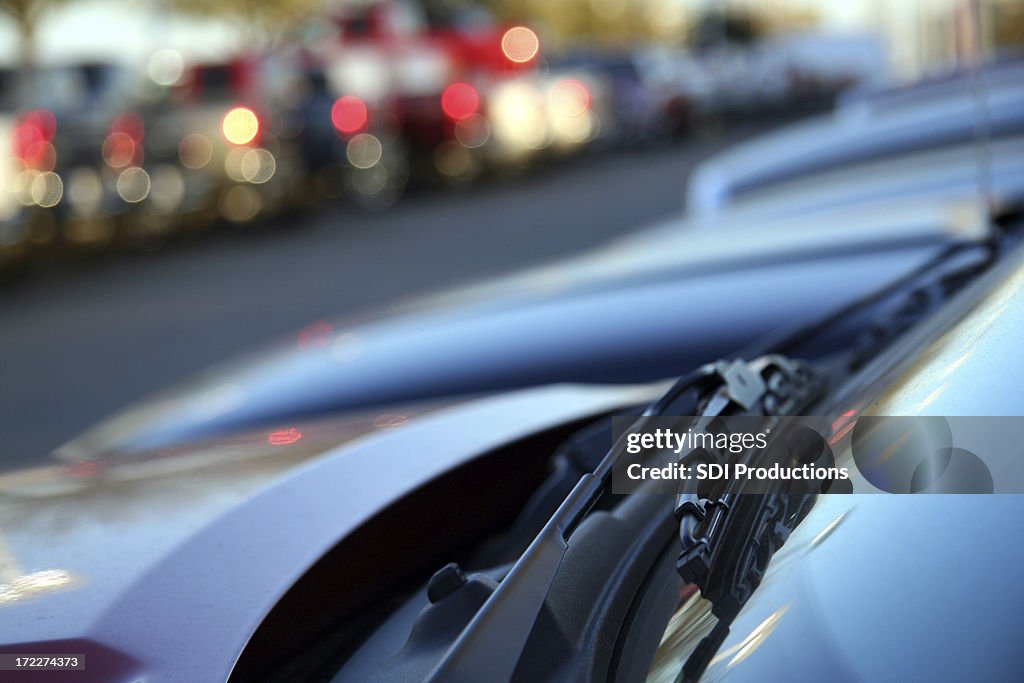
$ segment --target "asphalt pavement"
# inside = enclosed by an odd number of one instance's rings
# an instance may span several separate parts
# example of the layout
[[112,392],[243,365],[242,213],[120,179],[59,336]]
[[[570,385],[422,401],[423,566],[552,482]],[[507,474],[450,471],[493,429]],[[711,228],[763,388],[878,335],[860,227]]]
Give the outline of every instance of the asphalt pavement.
[[346,316],[567,256],[682,211],[683,183],[697,161],[750,132],[745,129],[717,137],[590,155],[535,171],[527,177],[491,181],[471,188],[412,192],[391,209],[377,213],[349,206],[335,206],[281,219],[272,227],[225,230],[210,238],[148,254],[131,255],[39,277],[0,290],[0,470],[42,459],[57,447],[112,412],[188,378],[207,367],[273,343],[313,321]]

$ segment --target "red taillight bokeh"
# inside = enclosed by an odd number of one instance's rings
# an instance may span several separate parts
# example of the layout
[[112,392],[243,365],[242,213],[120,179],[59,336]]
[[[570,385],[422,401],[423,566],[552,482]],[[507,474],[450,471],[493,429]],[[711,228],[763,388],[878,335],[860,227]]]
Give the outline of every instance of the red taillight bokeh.
[[141,165],[143,153],[144,124],[142,119],[135,114],[125,113],[116,117],[111,124],[110,133],[105,139],[102,146],[102,153],[104,160],[111,168],[120,169],[132,166]]
[[141,150],[138,144],[128,134],[121,132],[113,132],[105,139],[102,146],[102,155],[105,161],[111,168],[120,169],[140,162]]
[[476,113],[480,104],[479,94],[471,85],[459,82],[449,85],[444,91],[441,98],[441,107],[445,114],[454,121],[462,120]]
[[53,148],[50,143],[56,133],[57,123],[53,113],[46,110],[36,110],[24,114],[19,120],[13,131],[12,145],[15,156],[27,166],[34,168],[39,168],[47,164]]
[[331,114],[332,123],[337,131],[344,134],[354,134],[362,131],[367,127],[369,116],[367,106],[360,98],[353,96],[343,96],[336,101],[332,107]]

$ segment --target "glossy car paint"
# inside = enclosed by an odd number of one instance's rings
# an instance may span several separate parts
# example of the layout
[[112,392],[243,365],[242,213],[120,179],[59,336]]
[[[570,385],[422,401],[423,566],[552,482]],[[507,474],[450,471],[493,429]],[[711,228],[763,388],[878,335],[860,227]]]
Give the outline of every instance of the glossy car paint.
[[[1018,655],[1020,635],[1024,630],[1024,588],[1019,579],[1024,569],[1024,546],[1015,541],[1024,533],[1024,495],[824,495],[774,558],[762,584],[740,614],[703,680],[753,681],[1010,680],[1024,679],[1024,664]],[[832,404],[835,413],[860,405],[859,415],[975,415],[1008,416],[1024,414],[1024,398],[1018,388],[1024,362],[1014,343],[1024,331],[1024,252],[1018,249],[1001,268],[965,291],[931,322],[913,333],[858,374]],[[649,682],[673,681],[682,660],[709,627],[707,603],[695,598],[678,615],[677,623],[690,625],[674,634],[679,650],[663,647]],[[839,463],[851,459],[848,448],[836,454]]]
[[756,139],[728,150],[702,164],[692,175],[687,188],[687,210],[696,215],[712,216],[718,214],[744,193],[846,165],[928,149],[971,142],[978,131],[978,108],[983,104],[989,135],[1010,136],[1024,132],[1024,89],[1020,75],[1024,70],[1024,63],[1002,65],[984,97],[978,95],[978,85],[969,74],[937,90],[937,96],[920,98],[880,98],[877,105],[869,99],[838,108],[831,114],[796,124],[771,136]]
[[[250,636],[284,592],[326,552],[378,512],[433,479],[491,449],[551,427],[650,400],[657,394],[658,387],[583,388],[567,386],[540,389],[481,400],[409,421],[397,429],[373,427],[375,419],[362,426],[369,436],[317,456],[295,470],[296,464],[317,454],[298,442],[295,447],[304,451],[289,457],[289,446],[268,456],[266,443],[235,443],[236,459],[224,456],[225,447],[213,445],[189,458],[192,466],[167,476],[154,466],[129,483],[117,476],[133,463],[113,463],[107,474],[80,491],[72,471],[49,472],[32,487],[11,484],[0,499],[0,528],[4,533],[5,567],[21,567],[0,590],[0,651],[21,653],[62,652],[85,653],[90,681],[225,681]],[[346,438],[359,438],[359,424],[352,424]],[[164,459],[170,467],[185,454]],[[56,576],[68,580],[54,586]]]
[[827,225],[821,215],[731,227],[731,240],[676,224],[658,228],[575,259],[406,307],[393,316],[360,324],[336,323],[334,337],[325,346],[309,349],[286,348],[225,369],[112,418],[59,450],[61,457],[73,459],[165,446],[284,419],[295,419],[366,406],[534,386],[557,382],[641,382],[669,377],[728,354],[785,323],[813,320],[897,277],[929,258],[949,240],[978,238],[984,226],[974,204],[948,206],[927,202],[882,205],[832,216]]
[[1005,681],[1022,679],[1024,666],[1018,654],[1024,619],[1019,607],[1024,599],[1024,589],[1018,579],[1024,566],[1024,552],[1020,543],[1008,543],[1008,535],[1019,534],[1024,504],[1019,496],[872,496],[824,496],[775,557],[763,583],[733,625],[731,633],[702,680],[753,681],[778,680],[796,681],[967,680]]
[[[1024,190],[1024,137],[1015,136],[993,141],[981,151],[973,145],[961,145],[883,160],[849,165],[836,170],[816,174],[812,177],[783,182],[746,194],[732,205],[728,213],[718,218],[707,217],[694,221],[699,226],[714,230],[725,218],[731,223],[741,220],[776,221],[799,219],[811,214],[822,216],[829,212],[860,210],[867,205],[881,207],[896,202],[910,201],[920,204],[928,202],[938,205],[969,201],[976,196],[981,182],[997,207],[1008,206],[1018,200]],[[984,154],[987,178],[979,174],[979,154]],[[1024,120],[1024,107],[1020,116]]]

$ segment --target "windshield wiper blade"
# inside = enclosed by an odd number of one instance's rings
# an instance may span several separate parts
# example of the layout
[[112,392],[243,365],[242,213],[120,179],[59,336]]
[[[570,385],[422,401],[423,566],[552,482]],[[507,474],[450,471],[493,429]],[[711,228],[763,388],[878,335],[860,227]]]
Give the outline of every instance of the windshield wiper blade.
[[[728,635],[732,622],[761,582],[771,559],[814,505],[818,491],[794,492],[758,493],[745,493],[738,482],[726,481],[704,486],[696,493],[681,493],[676,498],[675,514],[679,521],[682,549],[677,562],[677,571],[686,583],[696,584],[718,622],[685,662],[677,680],[686,683],[699,680]],[[743,395],[733,396],[727,383],[719,393],[718,407],[707,406],[718,417],[734,414],[764,417],[765,429],[771,429],[779,424],[782,416],[801,414],[820,397],[826,383],[807,366],[780,356],[767,356],[747,365],[736,363],[731,367],[734,383],[745,388]],[[726,453],[712,453],[699,447],[683,455],[679,461],[686,463],[708,458],[737,458]],[[756,464],[757,451],[752,449],[739,457]],[[749,390],[749,386],[757,389],[755,396]]]
[[[740,357],[751,357],[765,354],[788,355],[799,353],[806,343],[826,333],[832,328],[873,308],[882,306],[894,301],[906,302],[905,292],[931,288],[931,294],[938,295],[925,313],[932,311],[972,279],[986,270],[997,260],[1001,249],[989,242],[969,241],[958,241],[948,244],[928,260],[892,281],[858,299],[852,301],[816,320],[809,322],[802,321],[755,340],[736,353]],[[883,342],[888,342],[908,327],[909,323],[891,333],[882,334]],[[855,353],[852,363],[856,364],[861,353]],[[924,316],[922,312],[912,322]]]

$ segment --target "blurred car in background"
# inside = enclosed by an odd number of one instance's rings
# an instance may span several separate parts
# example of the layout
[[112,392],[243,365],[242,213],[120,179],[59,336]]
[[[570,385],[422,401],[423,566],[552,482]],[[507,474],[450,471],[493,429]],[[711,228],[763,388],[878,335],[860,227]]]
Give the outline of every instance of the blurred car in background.
[[[270,48],[232,48],[219,57],[195,58],[168,47],[157,49],[140,66],[87,62],[22,70],[3,117],[11,127],[4,214],[4,261],[19,264],[30,250],[40,264],[63,252],[95,252],[123,246],[152,248],[180,234],[193,234],[220,223],[245,224],[330,200],[346,199],[380,210],[397,202],[409,184],[465,186],[488,174],[523,176],[550,162],[583,152],[648,144],[699,130],[715,131],[732,115],[762,114],[858,85],[840,109],[862,116],[868,100],[883,106],[864,71],[876,54],[870,42],[853,38],[777,35],[745,45],[714,45],[693,51],[652,45],[623,48],[562,46],[562,53],[547,49],[531,26],[499,21],[489,10],[473,5],[420,3],[409,0],[374,0],[329,8],[318,22],[315,40],[289,36]],[[689,197],[696,212],[726,191],[715,185],[723,174],[736,176],[730,183],[752,187],[764,154],[752,164],[740,159],[734,172],[724,156],[695,176]],[[809,65],[808,54],[831,55]]]
[[878,36],[853,33],[846,35],[827,34],[805,31],[781,33],[763,38],[751,48],[747,67],[748,89],[759,106],[765,108],[780,108],[791,107],[797,104],[809,111],[831,105],[837,96],[851,89],[884,87],[887,53]]
[[[864,165],[863,175],[871,175],[868,164],[916,151],[926,154],[952,154],[960,157],[960,164],[936,163],[932,172],[942,174],[961,169],[960,184],[972,182],[977,176],[973,139],[980,125],[989,133],[996,164],[1000,148],[1008,144],[1012,148],[1024,129],[1024,62],[1017,61],[987,67],[978,74],[964,73],[955,78],[942,78],[939,83],[921,83],[908,92],[901,89],[875,91],[842,101],[830,114],[793,124],[777,135],[743,144],[703,163],[690,177],[686,191],[687,212],[711,217],[730,205],[757,196],[767,196],[781,183],[859,163]],[[983,96],[978,91],[990,68],[996,76]],[[920,182],[920,176],[897,174],[895,183]],[[977,107],[982,106],[983,119],[979,121]],[[1012,154],[1005,163],[1016,163]],[[825,200],[825,195],[817,194],[817,201]]]
[[350,121],[341,110],[344,104],[335,106],[340,97],[331,85],[323,66],[310,59],[302,59],[298,65],[290,87],[295,94],[287,99],[283,115],[292,119],[301,129],[299,135],[302,163],[310,193],[309,202],[321,198],[339,198],[345,194],[347,179],[343,170],[347,165],[344,141],[338,128],[339,123],[353,131],[365,127],[360,104],[353,102],[350,106],[358,111],[349,114]]
[[281,89],[287,85],[272,55],[259,55],[188,65],[171,93],[175,106],[172,114],[182,135],[179,142],[179,156],[182,166],[205,177],[208,189],[205,209],[232,223],[244,223],[291,207],[301,190],[303,180],[299,128],[292,119],[282,115]]
[[[408,156],[408,175],[418,181],[466,184],[488,170],[521,171],[555,141],[556,133],[562,143],[575,136],[579,145],[586,136],[565,133],[564,117],[552,112],[548,101],[558,84],[538,81],[536,67],[542,57],[539,36],[530,27],[498,23],[490,13],[478,7],[433,7],[431,13],[405,2],[373,2],[347,8],[337,16],[338,44],[326,51],[328,75],[333,75],[338,89],[382,114],[397,137],[396,147]],[[568,109],[575,111],[579,105],[569,103]]]
[[649,77],[645,78],[646,70],[641,69],[633,52],[594,52],[570,53],[548,60],[549,67],[552,71],[590,74],[602,83],[600,90],[603,94],[601,109],[602,138],[613,145],[635,144],[660,136],[667,128],[666,107]]
[[141,150],[133,139],[131,147],[111,145],[112,136],[140,134],[123,116],[132,96],[136,76],[131,70],[117,64],[84,62],[70,65],[42,67],[22,74],[19,111],[14,132],[14,156],[23,168],[16,182],[16,194],[29,211],[30,233],[34,246],[41,250],[99,250],[110,246],[115,240],[120,219],[130,207],[119,188],[122,171],[142,162]]
[[9,279],[21,273],[26,266],[29,253],[29,238],[25,208],[15,190],[15,183],[19,182],[18,175],[23,169],[14,152],[15,141],[14,136],[17,118],[18,99],[17,86],[18,71],[12,69],[0,68],[0,281]]

